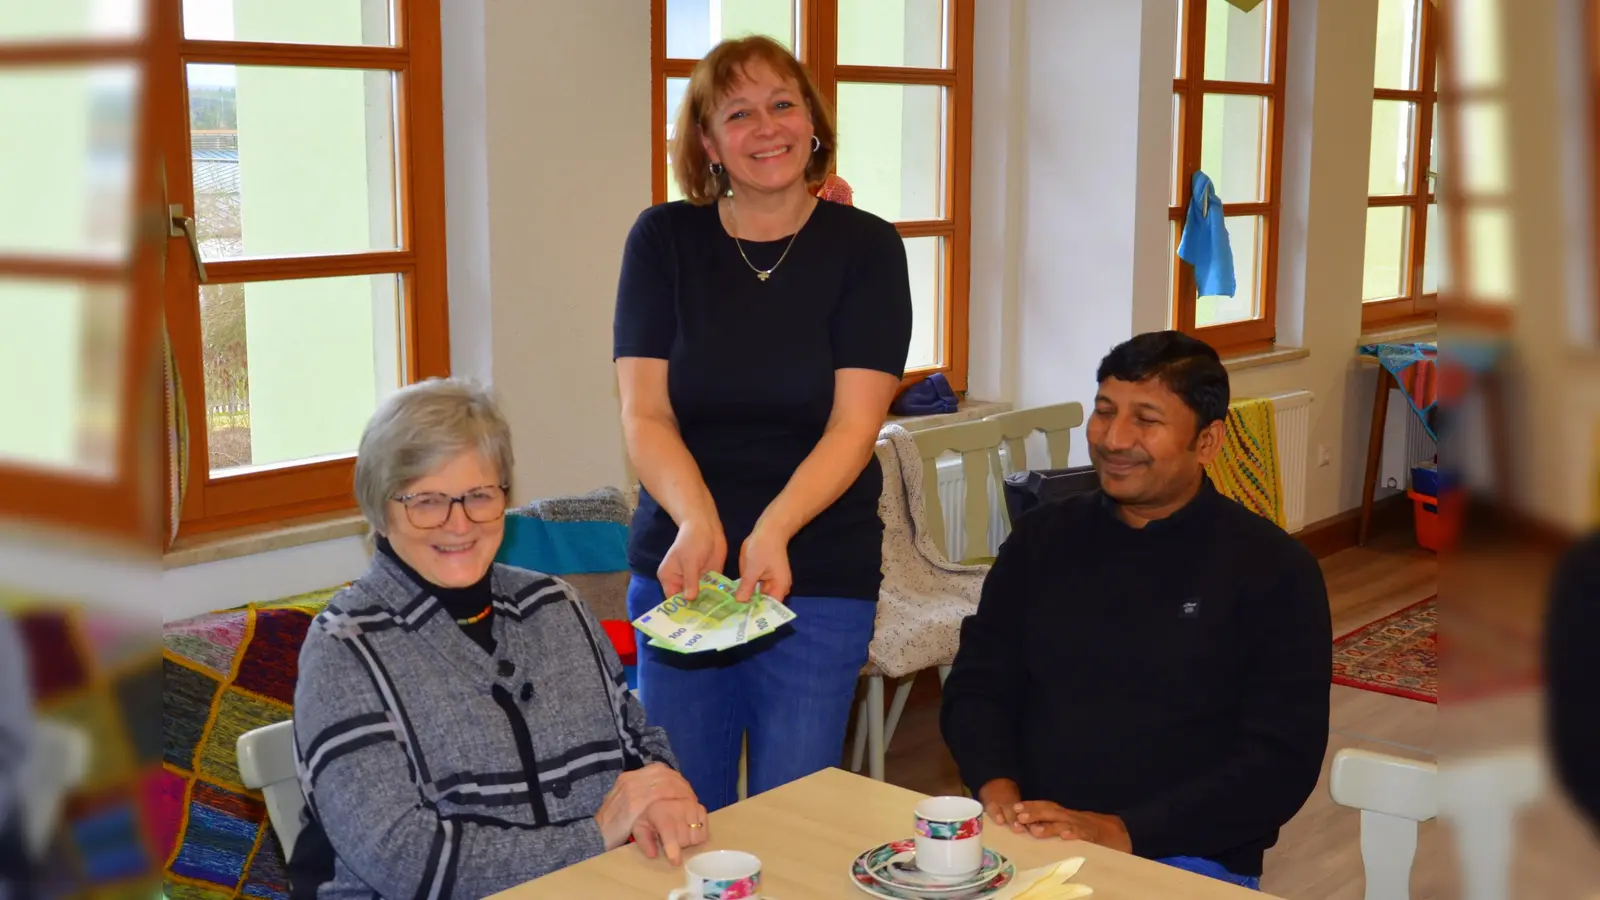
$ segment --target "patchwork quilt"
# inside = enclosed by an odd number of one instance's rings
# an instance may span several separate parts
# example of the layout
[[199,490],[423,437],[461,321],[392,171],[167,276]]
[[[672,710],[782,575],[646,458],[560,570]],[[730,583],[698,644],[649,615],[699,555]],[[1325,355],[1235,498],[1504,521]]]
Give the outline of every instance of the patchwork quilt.
[[168,624],[164,630],[162,662],[165,684],[158,787],[162,861],[168,897],[174,900],[222,900],[226,898],[288,899],[285,855],[268,823],[262,794],[243,787],[237,765],[236,742],[243,733],[290,718],[300,649],[311,621],[339,587]]

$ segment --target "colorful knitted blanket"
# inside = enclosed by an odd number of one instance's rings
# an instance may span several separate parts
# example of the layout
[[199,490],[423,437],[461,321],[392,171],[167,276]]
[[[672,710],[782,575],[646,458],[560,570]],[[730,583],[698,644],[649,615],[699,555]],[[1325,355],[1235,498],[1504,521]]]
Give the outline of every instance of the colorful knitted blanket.
[[153,633],[145,623],[55,599],[0,592],[0,608],[13,618],[27,656],[35,716],[71,726],[89,735],[86,779],[65,800],[56,832],[50,837],[41,866],[41,898],[150,896],[159,870],[159,819],[162,736],[160,701],[163,673]]
[[1229,407],[1223,448],[1206,470],[1218,491],[1282,527],[1286,524],[1280,469],[1276,451],[1275,412],[1273,402],[1267,399],[1235,400]]
[[299,655],[309,623],[338,588],[169,623],[164,630],[164,731],[158,817],[167,898],[174,900],[220,900],[246,897],[267,900],[288,900],[287,858],[269,824],[262,794],[243,787],[237,764],[237,740],[243,733],[291,718]]

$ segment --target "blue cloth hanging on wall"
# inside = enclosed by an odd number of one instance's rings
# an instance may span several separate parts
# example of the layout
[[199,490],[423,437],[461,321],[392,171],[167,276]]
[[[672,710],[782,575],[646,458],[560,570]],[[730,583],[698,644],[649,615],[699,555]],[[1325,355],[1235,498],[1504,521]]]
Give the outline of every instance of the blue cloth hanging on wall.
[[1237,288],[1232,250],[1225,224],[1223,204],[1216,194],[1213,182],[1204,172],[1197,171],[1193,177],[1192,192],[1181,241],[1177,251],[1179,257],[1193,266],[1198,296],[1235,296]]

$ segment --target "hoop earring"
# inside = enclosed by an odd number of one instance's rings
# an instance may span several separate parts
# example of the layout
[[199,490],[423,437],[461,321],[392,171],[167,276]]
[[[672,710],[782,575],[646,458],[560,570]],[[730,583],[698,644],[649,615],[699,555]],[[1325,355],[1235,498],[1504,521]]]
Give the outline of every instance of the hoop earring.
[[725,173],[725,166],[719,162],[711,162],[708,167],[712,177],[720,179]]
[[819,137],[815,134],[813,134],[812,144],[814,153],[820,152],[822,148],[822,144]]

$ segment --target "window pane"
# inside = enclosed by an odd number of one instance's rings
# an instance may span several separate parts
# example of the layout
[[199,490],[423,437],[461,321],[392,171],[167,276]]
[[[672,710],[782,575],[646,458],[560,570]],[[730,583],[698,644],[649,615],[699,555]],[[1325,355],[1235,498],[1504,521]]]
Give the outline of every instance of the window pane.
[[838,61],[839,65],[894,66],[941,68],[946,67],[946,13],[944,0],[901,0],[891,3],[880,0],[838,0]]
[[1409,210],[1404,207],[1369,207],[1367,214],[1363,278],[1363,301],[1374,301],[1406,296],[1408,285],[1406,258],[1410,242],[1409,227]]
[[0,68],[0,129],[19,123],[35,123],[47,130],[22,139],[9,138],[0,143],[0,234],[0,254],[63,256],[116,260],[127,256],[132,223],[131,182],[136,147],[138,74],[135,67],[118,65],[92,67]]
[[837,122],[840,141],[836,167],[839,175],[853,188],[855,205],[891,221],[943,218],[944,212],[944,159],[945,89],[939,86],[839,83],[837,94]]
[[1169,266],[1167,290],[1167,296],[1169,304],[1173,304],[1175,309],[1176,296],[1177,267],[1183,263],[1176,254],[1180,236],[1181,225],[1180,221],[1172,221],[1169,227]]
[[1182,95],[1174,94],[1172,101],[1172,115],[1170,176],[1171,185],[1169,205],[1174,206],[1181,205],[1185,193],[1181,168],[1180,148],[1180,138],[1182,119]]
[[390,46],[394,45],[393,22],[389,0],[255,0],[251,2],[236,0],[182,0],[184,37],[197,40],[243,41],[369,46]]
[[1499,23],[1502,0],[1453,0],[1449,7],[1451,26],[1449,30],[1455,51],[1450,57],[1455,63],[1455,75],[1458,89],[1499,86],[1502,81],[1502,29]]
[[1408,90],[1416,90],[1419,58],[1421,3],[1431,0],[1379,0],[1377,32],[1377,50],[1375,62],[1375,87]]
[[122,289],[60,282],[0,279],[0,370],[0,380],[19,389],[0,390],[0,431],[0,462],[99,479],[116,477],[126,302]]
[[1477,302],[1508,303],[1512,299],[1515,283],[1509,211],[1501,209],[1481,209],[1472,211],[1465,216],[1468,243],[1466,253],[1470,260],[1466,265],[1469,279],[1466,290],[1469,299]]
[[1259,202],[1264,200],[1264,141],[1267,100],[1259,97],[1234,95],[1208,94],[1202,100],[1201,168],[1214,182],[1218,196],[1226,203]]
[[1461,183],[1466,192],[1473,194],[1501,195],[1508,191],[1508,181],[1506,151],[1507,136],[1503,106],[1498,102],[1463,102],[1456,107],[1461,131],[1459,162],[1462,167]]
[[943,237],[931,237],[903,238],[907,254],[913,303],[913,330],[907,360],[907,370],[937,366],[943,363],[944,299],[944,281]]
[[1255,82],[1270,82],[1270,48],[1272,29],[1272,17],[1277,0],[1264,0],[1250,12],[1244,12],[1226,0],[1206,0],[1204,79]]
[[1373,101],[1373,125],[1371,138],[1368,194],[1376,196],[1406,194],[1411,188],[1412,152],[1417,104],[1401,101]]
[[1261,246],[1264,235],[1263,218],[1254,216],[1238,217],[1229,216],[1224,219],[1233,253],[1237,286],[1235,296],[1199,296],[1196,301],[1195,322],[1196,328],[1252,320],[1260,316],[1259,291],[1261,280],[1260,264],[1262,256]]
[[356,252],[397,249],[394,76],[389,71],[204,65],[188,66],[191,141],[197,226],[205,259]]
[[666,101],[665,106],[667,118],[666,123],[666,139],[668,143],[666,166],[667,201],[675,201],[682,199],[683,195],[673,176],[671,166],[671,142],[675,135],[676,122],[681,104],[687,89],[689,78],[667,78],[665,87]]
[[353,452],[375,404],[401,385],[403,369],[399,277],[392,274],[237,284],[213,284],[200,287],[204,391],[211,470],[213,474]]
[[666,53],[669,58],[699,59],[723,39],[758,34],[770,36],[792,50],[795,49],[794,33],[795,13],[793,0],[666,0]]
[[131,37],[143,32],[144,0],[0,0],[0,41],[64,40],[89,38],[94,39],[114,39]]
[[1424,247],[1424,259],[1422,291],[1424,295],[1438,293],[1442,274],[1445,270],[1445,252],[1447,244],[1445,237],[1441,232],[1438,204],[1428,204],[1425,222]]
[[1185,12],[1186,0],[1174,0],[1176,7],[1176,20],[1177,24],[1175,54],[1175,78],[1181,78],[1185,77],[1183,62],[1183,56],[1185,43],[1186,27]]

